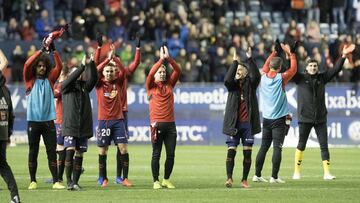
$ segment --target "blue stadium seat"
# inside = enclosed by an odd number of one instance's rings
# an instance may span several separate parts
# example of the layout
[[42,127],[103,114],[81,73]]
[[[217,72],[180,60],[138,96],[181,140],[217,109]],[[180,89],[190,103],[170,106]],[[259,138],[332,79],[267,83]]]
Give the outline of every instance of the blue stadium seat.
[[271,25],[272,35],[275,39],[276,38],[281,34],[280,25],[279,23],[271,23],[270,27]]
[[278,23],[284,23],[285,20],[284,19],[282,12],[273,12],[272,15],[273,22]]
[[264,20],[268,20],[270,23],[272,21],[271,17],[271,13],[266,11],[262,11],[261,13],[260,11],[260,17],[262,21]]
[[247,14],[251,17],[252,24],[253,23],[254,24],[258,24],[260,22],[258,14],[258,12],[252,11]]
[[237,11],[235,14],[237,18],[238,18],[242,21],[243,21],[246,15],[246,13],[242,11]]
[[248,3],[250,4],[251,11],[254,11],[259,12],[261,10],[260,6],[260,2],[257,0],[252,0]]
[[7,22],[0,21],[0,41],[4,41],[6,39],[7,35],[6,30],[7,26]]
[[231,11],[227,11],[225,15],[226,23],[227,24],[231,24],[233,21],[234,13]]
[[330,26],[331,33],[334,34],[338,34],[338,28],[339,28],[338,24],[334,23],[333,22]]
[[320,33],[323,35],[329,35],[330,33],[330,27],[328,23],[320,23]]
[[287,33],[286,32],[289,26],[289,23],[282,23],[281,25],[281,29],[283,33]]

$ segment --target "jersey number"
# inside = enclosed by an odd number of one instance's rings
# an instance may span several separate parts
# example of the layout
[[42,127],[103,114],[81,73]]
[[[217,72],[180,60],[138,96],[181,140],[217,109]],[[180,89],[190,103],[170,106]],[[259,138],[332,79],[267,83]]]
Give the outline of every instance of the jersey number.
[[110,136],[110,129],[108,128],[106,129],[101,129],[101,136]]

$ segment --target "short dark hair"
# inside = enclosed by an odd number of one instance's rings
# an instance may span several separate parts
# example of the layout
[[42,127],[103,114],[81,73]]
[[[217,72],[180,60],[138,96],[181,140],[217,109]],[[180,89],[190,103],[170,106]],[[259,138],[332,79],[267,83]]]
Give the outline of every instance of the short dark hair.
[[306,61],[306,66],[310,64],[311,63],[317,63],[315,64],[319,65],[318,61],[316,59],[312,58]]
[[272,69],[276,70],[280,69],[281,66],[283,61],[282,58],[278,57],[273,57],[270,62],[269,67]]

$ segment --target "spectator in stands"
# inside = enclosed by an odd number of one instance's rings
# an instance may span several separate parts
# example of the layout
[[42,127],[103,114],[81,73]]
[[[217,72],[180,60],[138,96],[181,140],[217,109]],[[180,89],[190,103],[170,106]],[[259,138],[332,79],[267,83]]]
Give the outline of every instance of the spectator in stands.
[[183,47],[184,49],[184,45],[179,38],[179,33],[175,33],[177,32],[173,33],[172,34],[170,39],[168,39],[168,44],[170,55],[174,57],[175,58],[176,58],[179,52]]
[[7,33],[8,37],[6,37],[10,40],[19,40],[21,39],[20,32],[20,28],[19,28],[17,20],[15,18],[11,18],[9,21],[7,28]]
[[85,36],[85,29],[84,25],[85,21],[81,16],[76,16],[74,19],[73,23],[71,25],[71,31],[72,29],[71,37],[75,40],[83,40]]
[[108,34],[109,37],[113,42],[118,40],[119,38],[123,40],[123,41],[127,41],[128,39],[127,33],[125,28],[122,23],[121,19],[118,16],[116,19],[115,17],[115,22],[113,24],[110,28]]
[[314,22],[316,21],[312,21],[307,24],[306,32],[305,34],[308,40],[306,45],[308,46],[304,48],[308,49],[306,50],[309,52],[311,51],[313,47],[318,46],[320,46],[321,38],[320,29],[318,23]]
[[333,0],[332,3],[332,16],[335,24],[336,22],[339,25],[340,31],[344,31],[345,29],[346,24],[345,23],[344,13],[345,9],[345,0]]
[[227,69],[226,60],[226,52],[224,48],[222,47],[217,47],[216,52],[216,57],[214,58],[213,59],[214,62],[212,67],[213,69],[213,78],[212,78],[214,82],[223,82],[224,80]]
[[32,41],[36,33],[35,32],[33,27],[32,27],[27,19],[25,19],[22,24],[22,27],[20,29],[21,39],[25,41],[30,42]]
[[318,3],[318,0],[308,0],[307,11],[307,23],[311,22],[309,21],[314,21],[318,23],[320,23],[320,11]]
[[52,21],[51,20],[48,15],[48,11],[46,10],[42,10],[41,12],[41,16],[38,18],[37,19],[35,23],[35,29],[38,35],[39,39],[41,39],[41,40],[52,30],[54,26],[54,22]]
[[27,57],[29,57],[35,53],[36,51],[37,50],[35,45],[30,45],[29,51],[28,49],[26,56],[27,54]]
[[182,69],[181,82],[199,82],[200,72],[200,71],[202,64],[200,60],[198,58],[196,53],[191,53],[189,57],[189,59],[185,64],[184,68]]
[[12,53],[12,63],[13,61],[11,68],[11,76],[12,82],[22,82],[23,80],[23,66],[27,58],[20,45],[16,45],[15,48]]
[[108,25],[106,21],[106,17],[104,15],[100,15],[97,19],[97,21],[94,26],[93,29],[93,33],[102,33],[102,34],[107,36],[108,30]]
[[237,34],[242,33],[244,28],[243,27],[241,24],[240,19],[238,18],[234,18],[231,26],[230,27],[230,33],[233,38],[235,34]]
[[121,60],[124,65],[124,66],[128,66],[129,64],[132,60],[133,56],[132,45],[130,43],[126,43],[124,46],[124,47],[120,52],[120,56]]
[[285,34],[285,40],[284,38],[285,43],[293,43],[295,41],[300,41],[301,36],[301,32],[299,28],[298,29],[297,24],[295,20],[291,20],[288,28]]

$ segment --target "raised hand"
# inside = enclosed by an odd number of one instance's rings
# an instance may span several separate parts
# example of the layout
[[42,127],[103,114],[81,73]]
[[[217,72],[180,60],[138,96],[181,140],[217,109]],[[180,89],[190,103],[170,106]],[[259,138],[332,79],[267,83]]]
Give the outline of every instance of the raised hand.
[[85,66],[86,62],[86,55],[85,53],[82,59],[81,64],[81,65]]
[[236,52],[236,48],[235,47],[233,57],[233,61],[238,61],[239,59]]
[[291,50],[291,53],[296,53],[296,51],[299,45],[299,43],[300,42],[296,41],[295,42],[291,48],[290,52]]
[[280,54],[282,51],[282,47],[280,43],[279,39],[276,39],[275,44],[275,52],[276,50],[277,54]]
[[344,46],[342,52],[343,56],[349,55],[348,54],[353,52],[355,48],[355,45],[353,44],[351,44],[347,46]]
[[103,44],[102,34],[100,33],[98,33],[96,39],[99,47],[101,47]]
[[249,46],[246,52],[246,54],[247,58],[251,58],[252,56],[252,48]]
[[165,45],[164,47],[164,55],[165,59],[169,58],[170,57],[169,54],[168,49]]
[[110,46],[110,50],[108,54],[108,59],[111,60],[113,58],[115,50],[115,47],[112,43]]
[[141,44],[140,46],[141,41],[140,38],[140,34],[138,33],[136,33],[136,47],[139,48],[140,48]]
[[290,47],[288,44],[285,44],[281,43],[281,47],[284,52],[288,55],[290,55],[291,54]]
[[54,41],[49,45],[49,52],[52,52],[56,50],[55,46]]
[[164,53],[164,49],[162,46],[160,49],[160,59],[164,59],[165,58]]

